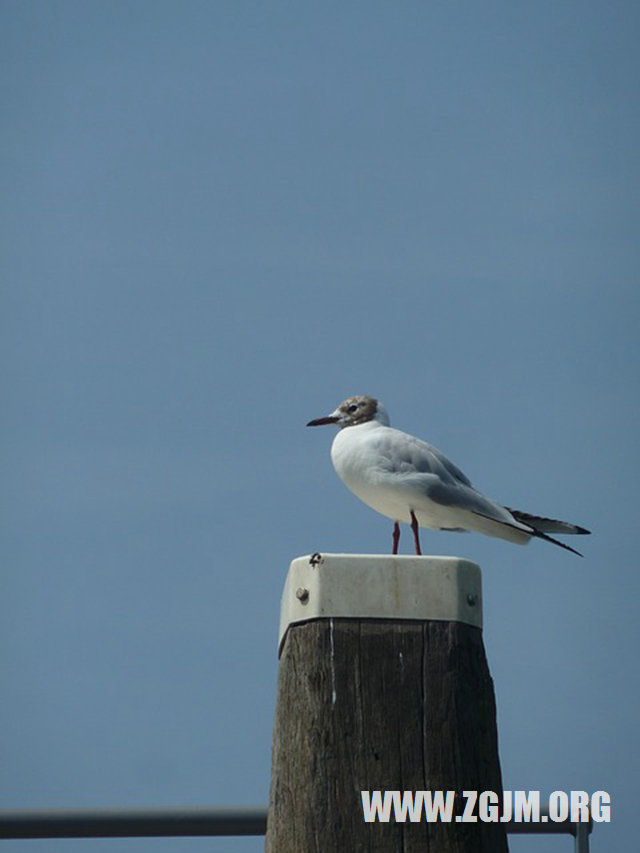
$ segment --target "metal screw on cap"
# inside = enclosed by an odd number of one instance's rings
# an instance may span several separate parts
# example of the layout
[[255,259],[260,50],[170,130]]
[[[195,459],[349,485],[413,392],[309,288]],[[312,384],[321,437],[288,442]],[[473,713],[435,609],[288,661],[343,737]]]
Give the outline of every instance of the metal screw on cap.
[[309,590],[304,587],[299,587],[296,591],[296,596],[301,603],[304,604],[308,602],[309,598]]

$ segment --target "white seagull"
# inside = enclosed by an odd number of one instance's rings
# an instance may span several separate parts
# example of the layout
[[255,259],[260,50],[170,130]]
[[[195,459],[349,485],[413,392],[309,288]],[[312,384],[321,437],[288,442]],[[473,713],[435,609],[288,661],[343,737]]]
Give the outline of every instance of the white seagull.
[[312,420],[306,426],[334,424],[340,427],[331,447],[331,457],[336,472],[347,487],[370,507],[394,521],[392,554],[397,554],[400,535],[399,522],[410,524],[414,538],[416,554],[421,555],[419,527],[458,531],[477,531],[523,545],[533,538],[541,538],[581,556],[580,552],[551,537],[548,533],[587,534],[591,531],[567,522],[541,517],[505,507],[477,491],[466,476],[438,449],[422,440],[391,427],[387,412],[381,401],[366,395],[357,395],[344,400],[330,415]]

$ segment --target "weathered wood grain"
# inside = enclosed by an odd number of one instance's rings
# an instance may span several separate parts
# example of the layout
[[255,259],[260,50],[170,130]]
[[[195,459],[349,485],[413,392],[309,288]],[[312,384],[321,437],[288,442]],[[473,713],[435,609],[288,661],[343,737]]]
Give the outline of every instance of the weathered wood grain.
[[267,853],[392,853],[503,853],[508,850],[504,828],[500,823],[394,823],[364,823],[360,790],[483,790],[502,791],[498,754],[494,695],[480,630],[458,622],[332,619],[290,626],[280,664],[273,741],[273,769],[266,847]]

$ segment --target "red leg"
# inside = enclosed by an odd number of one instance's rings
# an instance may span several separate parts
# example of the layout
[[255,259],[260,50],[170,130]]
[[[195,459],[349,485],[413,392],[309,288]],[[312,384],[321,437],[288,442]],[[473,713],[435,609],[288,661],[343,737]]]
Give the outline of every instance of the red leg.
[[400,528],[398,522],[394,522],[393,539],[393,549],[392,554],[397,556],[398,550],[398,545],[400,537]]
[[419,528],[417,519],[412,509],[410,514],[411,518],[411,528],[413,533],[415,545],[416,553],[418,555],[422,555],[420,544],[419,535]]

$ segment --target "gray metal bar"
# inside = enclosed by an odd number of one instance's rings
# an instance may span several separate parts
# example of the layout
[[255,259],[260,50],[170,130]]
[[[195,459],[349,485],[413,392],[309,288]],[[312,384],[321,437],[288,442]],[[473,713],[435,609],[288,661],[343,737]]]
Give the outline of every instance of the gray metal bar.
[[575,837],[575,853],[589,853],[589,833],[591,832],[592,826],[591,821],[589,824],[583,823],[576,825],[577,829]]
[[[153,808],[115,808],[91,809],[0,810],[0,839],[35,838],[166,837],[262,836],[266,833],[267,809],[263,807],[243,807],[227,808],[193,807],[175,808],[157,807]],[[511,821],[504,824],[508,834],[569,834],[575,836],[575,853],[589,853],[589,837],[593,823],[554,822],[549,821],[537,823]],[[540,814],[548,816],[548,809],[542,806]]]
[[64,838],[231,836],[260,836],[266,833],[267,810],[263,807],[215,808],[205,807],[171,808],[158,807],[148,809],[138,808],[16,810],[0,810],[0,838]]

